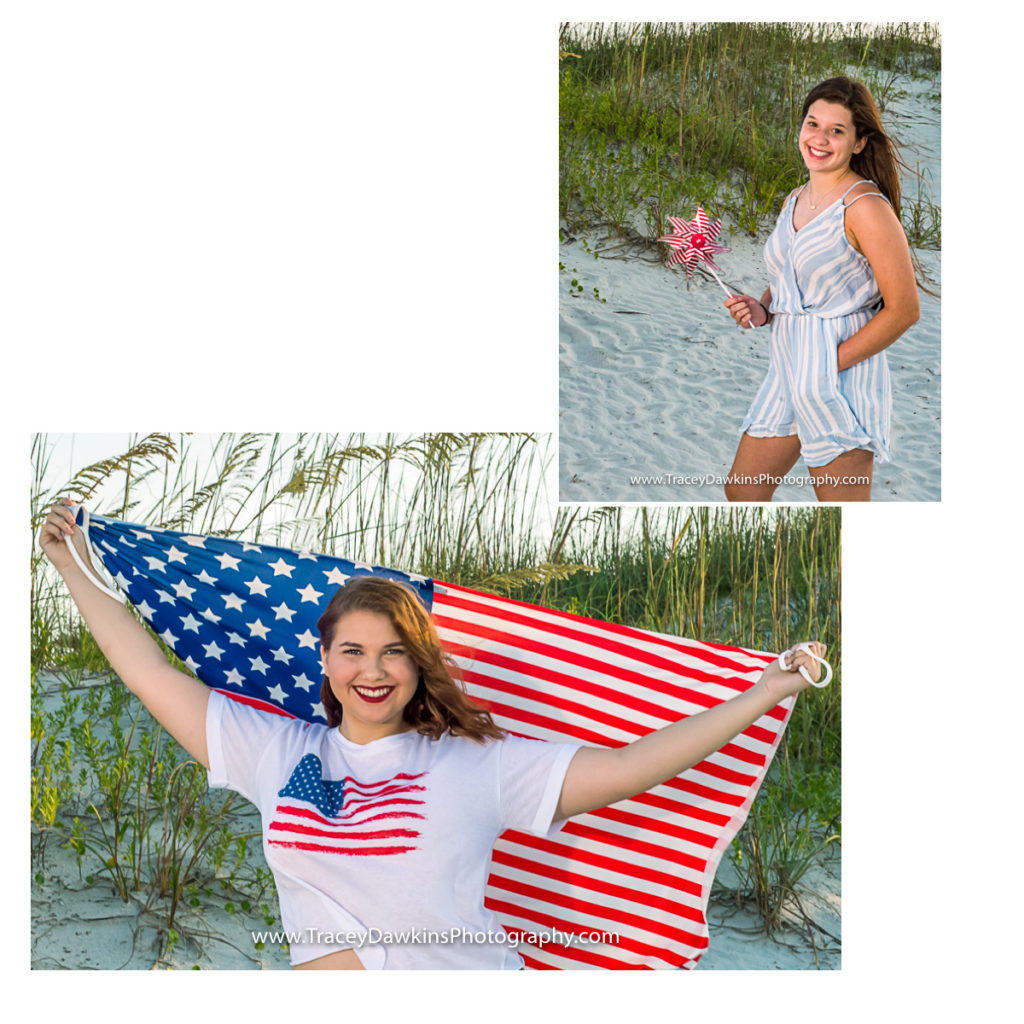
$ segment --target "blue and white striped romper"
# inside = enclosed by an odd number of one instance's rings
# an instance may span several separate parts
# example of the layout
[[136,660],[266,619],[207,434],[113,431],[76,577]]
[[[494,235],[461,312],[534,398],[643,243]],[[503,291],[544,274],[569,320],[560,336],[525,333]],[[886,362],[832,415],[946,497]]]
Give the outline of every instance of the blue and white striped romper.
[[879,462],[888,462],[891,389],[886,355],[882,351],[843,371],[837,371],[837,346],[866,324],[881,307],[881,296],[868,260],[851,245],[845,233],[844,216],[847,195],[859,182],[797,232],[792,221],[798,189],[790,196],[764,249],[771,291],[770,360],[768,373],[740,429],[753,437],[799,436],[803,459],[809,467],[823,467],[845,451],[862,448],[872,450]]

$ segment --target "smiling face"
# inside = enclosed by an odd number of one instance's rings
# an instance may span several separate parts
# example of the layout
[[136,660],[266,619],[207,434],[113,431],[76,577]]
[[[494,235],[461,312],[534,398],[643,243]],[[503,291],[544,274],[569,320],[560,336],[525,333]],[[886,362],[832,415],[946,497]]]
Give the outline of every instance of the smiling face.
[[331,691],[343,709],[340,727],[342,735],[356,743],[363,744],[382,737],[406,731],[409,727],[403,719],[403,711],[415,694],[419,679],[419,670],[388,615],[364,610],[352,610],[338,619],[329,647],[321,646],[324,668]]
[[799,138],[799,148],[808,170],[812,172],[841,173],[847,169],[853,155],[862,151],[867,142],[866,138],[857,138],[851,112],[841,104],[817,100],[811,104],[803,121]]

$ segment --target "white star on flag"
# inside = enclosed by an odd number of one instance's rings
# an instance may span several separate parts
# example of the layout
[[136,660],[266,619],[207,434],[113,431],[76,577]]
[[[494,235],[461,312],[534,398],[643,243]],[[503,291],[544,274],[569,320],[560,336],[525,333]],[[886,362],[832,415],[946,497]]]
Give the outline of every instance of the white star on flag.
[[225,652],[220,648],[214,640],[209,643],[202,646],[207,658],[210,658],[220,660],[220,656]]
[[275,615],[275,619],[284,619],[289,622],[290,622],[295,613],[295,611],[282,602],[281,604],[273,608]]
[[250,631],[250,636],[257,636],[262,639],[270,632],[269,627],[266,626],[258,619],[251,623],[246,623]]

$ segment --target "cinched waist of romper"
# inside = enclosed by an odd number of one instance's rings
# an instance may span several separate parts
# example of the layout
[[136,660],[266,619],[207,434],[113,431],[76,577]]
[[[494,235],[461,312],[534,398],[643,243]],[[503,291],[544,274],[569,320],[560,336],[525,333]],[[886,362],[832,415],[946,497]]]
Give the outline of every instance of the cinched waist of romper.
[[877,313],[882,307],[881,300],[877,303],[854,310],[830,313],[818,311],[795,311],[770,309],[771,315],[775,317],[787,316],[800,318],[807,317],[813,317],[819,319],[840,319],[846,317]]

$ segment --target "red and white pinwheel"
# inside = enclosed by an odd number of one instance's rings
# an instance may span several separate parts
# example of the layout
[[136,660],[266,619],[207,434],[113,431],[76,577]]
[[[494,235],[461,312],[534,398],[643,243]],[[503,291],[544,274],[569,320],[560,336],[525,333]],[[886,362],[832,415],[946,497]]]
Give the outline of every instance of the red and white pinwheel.
[[728,295],[732,295],[714,272],[719,269],[713,261],[713,256],[718,253],[729,252],[729,248],[713,244],[721,231],[721,219],[711,222],[703,208],[698,205],[696,217],[691,222],[670,215],[668,219],[675,233],[661,237],[657,241],[666,242],[672,249],[668,262],[670,266],[677,263],[684,263],[688,279],[692,277],[693,271],[702,260]]
[[[712,224],[702,206],[698,206],[695,218],[691,222],[674,217],[668,218],[674,230],[673,234],[660,237],[658,241],[666,242],[672,249],[668,262],[670,266],[677,263],[685,263],[688,280],[692,278],[693,269],[702,260],[729,298],[735,296],[721,280],[716,272],[717,268],[712,258],[715,253],[730,252],[729,248],[714,244],[721,230],[721,219],[716,219]],[[752,312],[747,315],[748,326],[759,326],[766,322],[767,316],[758,300],[743,295],[749,300],[751,310],[755,306],[761,307],[758,313]]]

